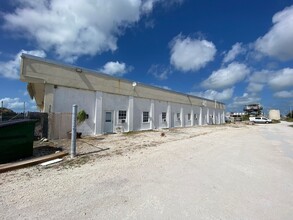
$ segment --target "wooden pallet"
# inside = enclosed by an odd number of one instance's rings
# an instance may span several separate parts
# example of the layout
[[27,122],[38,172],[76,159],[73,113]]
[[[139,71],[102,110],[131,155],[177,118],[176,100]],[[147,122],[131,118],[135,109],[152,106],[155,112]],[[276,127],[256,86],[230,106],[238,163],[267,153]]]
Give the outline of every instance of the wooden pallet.
[[17,162],[9,163],[4,164],[0,165],[0,173],[6,172],[9,171],[26,167],[31,166],[44,162],[58,158],[66,156],[69,153],[65,152],[59,152],[57,153],[48,155],[40,157],[34,158],[27,160]]

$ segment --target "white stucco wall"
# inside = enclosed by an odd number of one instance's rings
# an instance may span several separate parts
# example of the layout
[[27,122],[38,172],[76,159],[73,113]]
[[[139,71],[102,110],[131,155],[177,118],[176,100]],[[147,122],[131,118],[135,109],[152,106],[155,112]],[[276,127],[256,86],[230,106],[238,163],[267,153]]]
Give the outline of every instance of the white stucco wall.
[[154,114],[155,123],[154,124],[155,128],[168,128],[169,124],[168,120],[167,119],[164,123],[162,120],[162,113],[165,112],[166,114],[166,120],[168,117],[168,102],[160,101],[155,100],[154,102],[155,106],[154,112],[155,116]]
[[72,105],[74,104],[78,105],[78,112],[83,109],[89,116],[89,118],[84,122],[80,125],[79,124],[76,131],[81,132],[86,135],[92,135],[94,134],[95,122],[95,115],[94,110],[95,112],[95,105],[92,103],[95,103],[95,92],[85,90],[69,88],[59,86],[53,89],[53,91],[54,96],[53,101],[52,112],[62,112],[71,113],[72,111]]
[[[112,116],[113,118],[113,132],[121,131],[124,132],[129,131],[129,96],[118,95],[105,93],[102,93],[103,99],[103,105],[102,122],[102,126],[105,120],[105,113],[106,111],[110,111],[114,114]],[[125,123],[121,123],[120,124],[118,115],[120,110],[122,111],[126,111],[127,113]]]
[[[94,92],[86,90],[63,87],[60,86],[56,87],[51,87],[49,91],[53,91],[52,101],[53,99],[52,112],[71,112],[73,103],[78,105],[78,111],[84,109],[89,116],[89,118],[82,125],[78,126],[78,131],[86,135],[100,134],[105,132],[105,112],[108,111],[112,112],[113,132],[125,132],[133,130],[144,130],[175,127],[184,127],[211,124],[219,124],[224,122],[224,110],[220,109],[211,108],[196,106],[182,104],[136,97],[112,94],[97,91]],[[118,117],[120,109],[127,112],[125,123],[120,123]],[[149,122],[143,122],[143,112],[149,112]],[[162,120],[162,112],[166,112],[166,122]],[[180,113],[180,121],[177,120],[177,113]],[[190,120],[188,120],[188,114],[190,114]]]
[[150,118],[149,122],[142,122],[143,120],[143,116],[142,118],[143,113],[141,112],[149,112],[151,118],[151,114],[152,108],[151,110],[152,105],[151,104],[151,100],[147,99],[138,98],[134,98],[133,113],[133,119],[134,117],[133,124],[133,130],[143,130],[152,129],[151,126],[151,120],[153,120],[154,119]]

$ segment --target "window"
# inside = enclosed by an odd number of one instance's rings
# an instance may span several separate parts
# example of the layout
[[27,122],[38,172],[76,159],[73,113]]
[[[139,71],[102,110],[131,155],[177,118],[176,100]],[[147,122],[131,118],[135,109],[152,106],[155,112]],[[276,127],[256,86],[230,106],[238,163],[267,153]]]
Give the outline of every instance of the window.
[[112,122],[112,113],[110,112],[106,112],[105,118],[105,122]]
[[177,113],[177,121],[180,121],[180,113]]
[[191,114],[189,112],[187,116],[189,117],[187,117],[189,122],[191,119]]
[[126,119],[126,114],[128,113],[124,110],[119,110],[118,116],[119,122],[120,123],[125,123]]
[[143,122],[149,122],[149,112],[143,112]]
[[162,112],[162,121],[165,122],[166,122],[166,112]]
[[197,114],[194,114],[194,120],[197,120]]

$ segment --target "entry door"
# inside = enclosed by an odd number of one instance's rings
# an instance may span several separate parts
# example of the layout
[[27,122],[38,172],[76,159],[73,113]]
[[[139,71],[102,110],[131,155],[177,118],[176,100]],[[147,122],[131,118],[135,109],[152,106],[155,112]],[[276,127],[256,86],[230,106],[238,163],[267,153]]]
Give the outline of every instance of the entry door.
[[113,115],[111,111],[106,111],[105,114],[104,128],[104,132],[107,133],[113,133]]

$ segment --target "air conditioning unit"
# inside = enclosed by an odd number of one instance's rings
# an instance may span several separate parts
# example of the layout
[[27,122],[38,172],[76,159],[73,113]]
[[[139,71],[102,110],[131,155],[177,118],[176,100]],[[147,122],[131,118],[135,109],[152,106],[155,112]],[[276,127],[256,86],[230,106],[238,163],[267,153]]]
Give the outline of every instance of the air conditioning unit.
[[122,124],[126,122],[125,119],[119,119],[119,124]]

